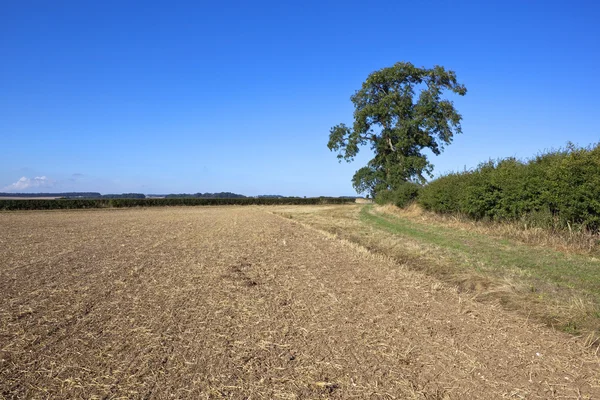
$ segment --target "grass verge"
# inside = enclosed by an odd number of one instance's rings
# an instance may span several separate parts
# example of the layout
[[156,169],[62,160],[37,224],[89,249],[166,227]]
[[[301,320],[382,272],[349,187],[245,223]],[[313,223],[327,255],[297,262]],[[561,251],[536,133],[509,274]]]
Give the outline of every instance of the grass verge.
[[283,215],[336,235],[393,258],[411,269],[416,269],[437,277],[444,282],[457,287],[460,291],[472,293],[478,300],[498,302],[508,309],[515,310],[531,318],[572,334],[585,335],[589,343],[596,342],[600,332],[600,261],[591,255],[559,250],[549,247],[528,244],[521,241],[482,233],[480,230],[458,229],[450,223],[408,217],[388,212],[383,208],[368,205],[364,206],[292,207],[277,212]]

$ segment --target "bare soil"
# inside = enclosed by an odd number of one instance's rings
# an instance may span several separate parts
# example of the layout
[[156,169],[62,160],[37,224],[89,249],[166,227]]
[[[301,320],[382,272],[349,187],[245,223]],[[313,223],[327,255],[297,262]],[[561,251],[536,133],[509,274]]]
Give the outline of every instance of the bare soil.
[[477,303],[440,282],[359,247],[271,214],[261,207],[189,208],[0,213],[0,398],[189,398],[280,399],[329,398],[407,398],[430,399],[461,398],[600,398],[600,359],[576,339],[489,304]]

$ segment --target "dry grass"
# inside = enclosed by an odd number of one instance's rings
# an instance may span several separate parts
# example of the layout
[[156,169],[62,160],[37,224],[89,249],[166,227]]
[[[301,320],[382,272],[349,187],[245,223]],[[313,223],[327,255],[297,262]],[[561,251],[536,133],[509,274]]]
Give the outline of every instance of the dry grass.
[[372,204],[373,202],[373,200],[364,198],[358,198],[354,201],[358,204]]
[[[0,398],[191,398],[275,399],[360,398],[437,399],[464,398],[590,398],[600,396],[600,364],[598,358],[569,337],[492,306],[478,303],[459,291],[349,241],[343,241],[265,212],[274,208],[234,207],[226,208],[175,208],[65,212],[0,213],[0,378]],[[328,207],[305,208],[295,217]]]
[[565,251],[583,254],[600,255],[600,236],[587,231],[578,230],[556,231],[532,226],[525,222],[496,222],[476,221],[460,215],[443,215],[424,210],[417,204],[412,204],[403,209],[393,205],[377,206],[378,211],[406,218],[456,229],[465,230],[499,238],[506,238],[537,246],[550,248],[560,251]]

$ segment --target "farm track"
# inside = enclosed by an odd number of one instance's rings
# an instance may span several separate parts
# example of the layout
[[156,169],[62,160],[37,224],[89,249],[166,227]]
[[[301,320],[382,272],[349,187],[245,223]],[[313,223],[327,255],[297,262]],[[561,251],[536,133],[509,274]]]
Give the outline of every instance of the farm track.
[[600,398],[600,363],[598,357],[570,336],[543,327],[488,304],[476,303],[430,278],[348,244],[269,213],[259,207],[187,208],[0,213],[0,398],[193,398],[300,398],[532,398]]

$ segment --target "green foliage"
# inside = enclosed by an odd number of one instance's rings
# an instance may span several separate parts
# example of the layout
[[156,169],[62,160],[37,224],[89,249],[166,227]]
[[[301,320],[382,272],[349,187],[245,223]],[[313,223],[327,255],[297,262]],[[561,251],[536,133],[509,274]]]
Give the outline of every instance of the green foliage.
[[386,189],[387,190],[382,190],[377,192],[377,194],[375,198],[375,203],[379,204],[380,205],[391,204],[395,204],[395,195],[394,191]]
[[420,194],[418,201],[424,208],[442,213],[458,213],[462,211],[465,197],[465,191],[471,177],[469,173],[460,174],[454,173],[437,179],[424,186]]
[[545,153],[525,162],[512,158],[484,163],[474,170],[446,175],[431,182],[424,187],[418,201],[424,208],[443,213],[462,213],[476,219],[505,220],[525,220],[533,225],[561,229],[577,226],[594,231],[600,230],[600,145],[590,148],[579,148],[570,144],[567,149]]
[[353,176],[352,181],[353,186],[357,193],[367,193],[373,196],[377,193],[389,190],[385,180],[385,174],[381,171],[371,166],[367,166],[359,169]]
[[0,200],[0,210],[39,210],[62,209],[103,208],[142,207],[167,206],[198,206],[241,205],[301,205],[334,204],[354,203],[355,198],[335,198],[327,197],[305,198],[296,198],[291,197],[287,198],[161,198],[139,199],[122,198],[116,199],[68,199],[46,200],[41,199],[23,200]]
[[404,207],[417,199],[421,191],[422,186],[418,184],[410,182],[406,182],[400,185],[394,190],[383,190],[378,193],[375,200],[379,204],[386,204],[391,203],[399,207]]
[[431,174],[432,167],[422,150],[429,149],[434,155],[439,155],[445,146],[451,143],[454,134],[461,132],[461,117],[455,109],[452,102],[440,96],[447,90],[459,95],[465,95],[467,90],[464,85],[458,83],[454,72],[446,70],[439,65],[431,69],[419,68],[408,62],[399,62],[392,66],[371,73],[361,87],[351,98],[355,108],[353,128],[340,124],[331,128],[328,145],[329,150],[337,151],[339,160],[352,161],[358,153],[361,146],[369,145],[376,155],[366,167],[359,169],[353,177],[353,187],[360,193],[367,192],[372,196],[383,190],[395,190],[405,183],[413,181],[423,183],[425,179],[424,174]]

